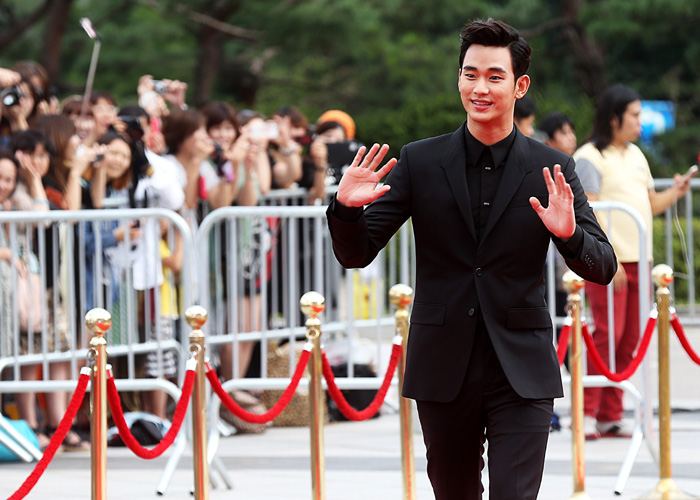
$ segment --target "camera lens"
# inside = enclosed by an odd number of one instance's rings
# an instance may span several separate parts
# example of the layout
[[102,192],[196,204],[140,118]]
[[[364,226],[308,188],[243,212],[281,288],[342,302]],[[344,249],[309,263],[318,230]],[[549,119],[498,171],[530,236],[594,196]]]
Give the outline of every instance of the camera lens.
[[159,94],[164,94],[168,93],[168,88],[166,84],[161,80],[154,80],[153,83],[153,87],[155,92]]
[[21,94],[17,88],[13,86],[3,89],[0,93],[0,98],[2,102],[6,107],[10,107],[18,105],[20,100]]

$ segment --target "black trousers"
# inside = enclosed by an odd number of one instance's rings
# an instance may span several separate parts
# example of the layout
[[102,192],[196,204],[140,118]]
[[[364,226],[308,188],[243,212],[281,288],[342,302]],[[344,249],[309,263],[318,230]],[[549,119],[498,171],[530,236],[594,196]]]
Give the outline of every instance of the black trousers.
[[486,441],[488,445],[489,500],[528,500],[537,498],[543,472],[545,454],[553,408],[553,399],[524,399],[513,390],[502,369],[482,321],[480,320],[466,376],[460,392],[454,401],[447,403],[416,401],[427,451],[428,474],[437,500],[481,500],[484,489],[481,482],[481,475],[484,465],[483,455]]

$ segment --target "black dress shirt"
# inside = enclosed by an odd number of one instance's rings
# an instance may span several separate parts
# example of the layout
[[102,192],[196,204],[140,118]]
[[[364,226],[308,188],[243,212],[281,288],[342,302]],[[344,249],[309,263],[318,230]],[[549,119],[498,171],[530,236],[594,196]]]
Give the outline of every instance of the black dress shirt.
[[505,163],[515,138],[515,127],[506,138],[490,146],[486,146],[475,138],[465,126],[465,146],[467,153],[466,164],[466,175],[471,208],[478,239],[480,237],[488,221],[491,206],[503,173]]

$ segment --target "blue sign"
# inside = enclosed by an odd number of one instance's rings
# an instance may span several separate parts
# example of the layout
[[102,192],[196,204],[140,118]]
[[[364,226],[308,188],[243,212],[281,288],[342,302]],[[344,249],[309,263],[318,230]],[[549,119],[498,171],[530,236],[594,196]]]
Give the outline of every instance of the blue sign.
[[641,116],[642,130],[641,132],[640,141],[647,144],[651,143],[653,136],[663,133],[675,127],[675,104],[671,101],[643,101],[640,102],[642,107]]

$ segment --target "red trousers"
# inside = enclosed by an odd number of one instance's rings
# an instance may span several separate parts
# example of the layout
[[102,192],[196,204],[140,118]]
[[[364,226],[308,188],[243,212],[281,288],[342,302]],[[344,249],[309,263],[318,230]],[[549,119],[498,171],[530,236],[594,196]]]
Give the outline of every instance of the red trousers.
[[[632,361],[640,338],[638,263],[622,263],[627,276],[627,285],[613,293],[614,306],[615,372],[620,372],[627,368]],[[586,298],[592,314],[595,326],[592,336],[598,351],[605,363],[609,366],[609,332],[607,298],[607,286],[586,282]],[[621,421],[623,412],[623,391],[616,388],[607,387],[603,388],[584,388],[584,415],[594,417],[601,422]],[[588,360],[588,374],[595,375],[599,374],[589,355]]]

